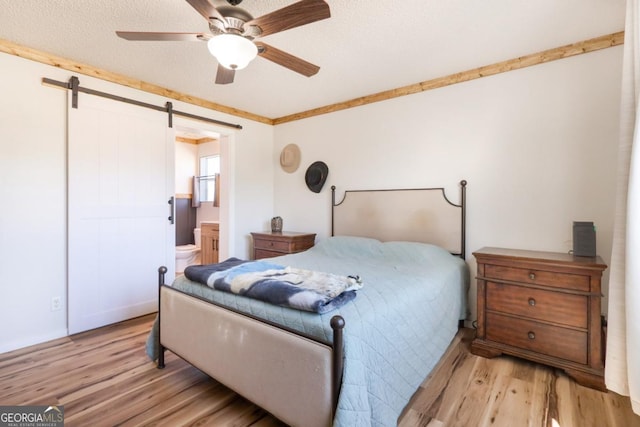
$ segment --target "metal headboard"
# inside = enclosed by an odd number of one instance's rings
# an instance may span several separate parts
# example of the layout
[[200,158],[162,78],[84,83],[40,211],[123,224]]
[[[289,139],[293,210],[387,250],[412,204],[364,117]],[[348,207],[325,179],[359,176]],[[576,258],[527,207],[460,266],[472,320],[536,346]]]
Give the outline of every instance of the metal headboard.
[[331,235],[345,235],[375,238],[382,241],[398,240],[422,242],[435,244],[448,250],[453,254],[465,259],[466,225],[466,180],[461,180],[460,184],[461,192],[459,204],[454,203],[445,195],[445,189],[441,187],[433,188],[366,190],[347,190],[341,201],[336,202],[336,187],[332,186],[332,204]]

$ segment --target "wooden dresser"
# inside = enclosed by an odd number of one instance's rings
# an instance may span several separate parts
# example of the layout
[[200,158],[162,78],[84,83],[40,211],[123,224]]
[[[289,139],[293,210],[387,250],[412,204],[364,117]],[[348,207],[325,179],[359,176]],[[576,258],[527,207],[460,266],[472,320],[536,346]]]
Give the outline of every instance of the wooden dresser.
[[600,257],[576,257],[569,254],[494,248],[484,248],[473,253],[477,261],[477,327],[476,336],[471,345],[471,352],[484,357],[494,357],[504,353],[560,368],[582,385],[605,391],[604,378],[604,344],[601,314],[601,274],[607,267]]
[[215,222],[202,222],[200,226],[201,232],[201,264],[213,264],[219,262],[219,223]]
[[253,260],[284,255],[303,251],[312,247],[315,242],[315,233],[284,232],[268,232],[264,233],[258,232],[252,232],[253,242]]

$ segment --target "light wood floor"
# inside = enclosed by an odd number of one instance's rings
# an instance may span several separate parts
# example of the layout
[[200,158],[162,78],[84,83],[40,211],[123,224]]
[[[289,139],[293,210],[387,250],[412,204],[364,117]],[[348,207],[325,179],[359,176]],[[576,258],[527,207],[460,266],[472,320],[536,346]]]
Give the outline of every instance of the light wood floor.
[[[144,353],[144,344],[154,316],[146,316],[85,333],[8,353],[0,354],[0,405],[64,405],[65,426],[165,425],[170,426],[283,426],[278,420],[168,352],[166,369],[159,371]],[[610,392],[603,393],[577,385],[563,374],[552,369],[506,357],[489,360],[469,354],[468,347],[471,331],[465,329],[459,333],[433,374],[422,384],[400,419],[400,426],[526,426],[640,426],[640,418],[632,413],[627,399]]]
[[475,332],[469,328],[459,332],[440,362],[414,395],[400,419],[399,427],[420,426],[438,427],[443,426],[499,426],[509,427],[532,426],[567,427],[640,427],[640,417],[632,412],[629,399],[612,392],[605,393],[578,385],[562,371],[508,356],[487,359],[471,354],[468,348]]

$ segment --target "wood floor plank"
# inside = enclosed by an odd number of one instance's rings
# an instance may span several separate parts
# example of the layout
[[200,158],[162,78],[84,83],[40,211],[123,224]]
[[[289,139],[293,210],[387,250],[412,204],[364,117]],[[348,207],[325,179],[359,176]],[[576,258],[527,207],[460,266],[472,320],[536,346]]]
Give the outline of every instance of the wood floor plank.
[[[610,392],[604,393],[578,385],[561,371],[546,366],[507,356],[485,359],[470,354],[468,350],[468,340],[464,338],[465,330],[458,333],[462,339],[451,344],[462,347],[457,350],[450,347],[432,374],[425,380],[412,399],[399,423],[401,427],[438,425],[453,426],[525,426],[574,427],[595,426],[618,427],[640,427],[640,417],[631,411],[629,399]],[[584,408],[584,404],[591,405],[589,409]],[[484,396],[479,389],[486,389]],[[519,409],[511,414],[514,407]]]
[[625,397],[613,392],[608,392],[605,396],[606,403],[604,409],[607,415],[608,425],[636,427],[640,427],[640,417],[635,415],[632,410],[630,401],[628,397]]
[[[118,385],[114,387],[106,387],[95,392],[84,396],[77,400],[68,400],[63,397],[59,399],[71,413],[75,413],[74,417],[70,417],[69,422],[76,419],[80,421],[95,418],[106,420],[115,415],[118,420],[131,418],[139,413],[140,407],[138,402],[149,400],[161,402],[202,380],[204,376],[196,370],[190,369],[182,369],[167,375],[163,375],[151,381],[137,384],[129,388],[124,385]],[[113,414],[113,408],[118,408],[118,414]]]
[[492,405],[489,414],[490,424],[496,426],[542,426],[546,425],[545,419],[546,413],[537,413],[531,404],[536,398],[541,400],[541,397],[535,395],[535,390],[531,388],[531,383],[517,378],[510,378],[505,376],[500,378],[495,384],[492,396]]
[[[420,391],[429,398],[426,401],[420,398],[416,399],[416,404],[411,406],[415,408],[424,407],[428,408],[423,412],[433,419],[444,421],[449,421],[455,416],[455,412],[463,403],[464,395],[460,394],[457,390],[467,390],[472,377],[472,372],[475,365],[474,360],[468,354],[460,353],[451,366],[452,371],[445,375],[440,375],[446,372],[438,372],[438,376],[433,378],[434,383],[438,377],[442,379],[438,387],[433,387],[431,383],[427,386],[422,386]],[[429,406],[429,401],[434,402]]]
[[219,398],[215,394],[225,389],[220,384],[209,377],[187,389],[172,396],[168,399],[162,402],[150,401],[144,410],[124,422],[123,425],[129,425],[133,426],[140,425],[156,425],[162,421],[168,419],[172,414],[184,411],[185,406],[197,401],[200,402],[212,402]]
[[[88,397],[98,393],[105,389],[129,389],[138,386],[145,386],[156,381],[161,381],[170,375],[182,375],[184,370],[190,368],[186,364],[170,371],[160,373],[151,362],[147,361],[131,369],[126,369],[120,372],[113,372],[113,375],[102,381],[97,382],[87,386],[74,389],[65,390],[60,393],[61,399],[70,402],[79,402]],[[88,406],[91,402],[86,403]],[[207,377],[203,374],[202,377]]]
[[[90,425],[92,420],[99,419],[103,421],[105,425],[119,425],[128,424],[130,419],[134,419],[149,402],[156,408],[159,402],[163,402],[175,395],[179,395],[190,383],[199,381],[198,375],[193,369],[190,373],[187,369],[184,375],[172,375],[164,380],[154,389],[147,392],[140,389],[114,396],[99,405],[86,408],[81,412],[69,418],[69,425],[76,425],[81,426]],[[200,399],[208,410],[215,410],[216,404],[223,400],[223,395],[232,393],[227,389],[218,388],[219,393],[212,396],[214,400]],[[188,400],[185,400],[182,405],[188,404]],[[140,405],[144,402],[144,407]]]
[[429,420],[426,415],[419,412],[411,408],[407,409],[398,423],[398,427],[409,427],[417,425],[426,425]]
[[206,416],[197,421],[202,425],[219,426],[233,426],[237,425],[248,426],[252,425],[257,420],[264,418],[265,414],[261,409],[251,404],[238,396],[226,406],[218,410],[211,412]]
[[61,353],[68,357],[84,350],[82,349],[109,345],[113,342],[129,340],[131,334],[145,336],[149,328],[149,321],[156,315],[148,315],[132,319],[125,322],[107,326],[74,335],[70,337],[66,337],[6,353],[0,354],[0,369],[9,368],[14,370],[22,363],[27,369],[34,362],[40,364],[46,361],[45,357],[59,360]]
[[495,403],[494,401],[496,397],[494,391],[495,384],[509,367],[506,363],[494,364],[488,360],[479,358],[474,360],[473,369],[463,397],[448,419],[443,420],[449,425],[454,426],[468,426],[477,423],[481,423],[478,425],[490,425],[491,419],[491,412]]
[[0,354],[0,369],[10,368],[16,371],[21,370],[21,368],[27,369],[34,360],[40,360],[42,355],[43,354],[52,352],[57,347],[64,349],[61,351],[66,351],[67,346],[71,343],[70,337],[65,337],[59,339],[13,351]]
[[[232,426],[283,427],[283,423],[214,380],[170,352],[166,353],[166,369],[158,370],[145,354],[144,347],[154,316],[146,316],[136,319],[0,355],[0,405],[65,405],[65,426]],[[400,427],[502,426],[581,427],[585,426],[640,427],[640,417],[632,413],[628,398],[610,392],[605,393],[579,386],[561,371],[508,356],[486,359],[470,354],[469,343],[474,331],[461,330],[436,367],[419,388],[399,420]]]
[[[111,367],[116,366],[120,369],[133,369],[141,363],[135,356],[139,351],[142,341],[135,341],[130,342],[114,343],[112,348],[104,347],[97,348],[93,351],[85,350],[79,354],[75,353],[67,357],[51,360],[45,359],[44,363],[34,366],[26,372],[18,372],[6,377],[4,382],[2,392],[10,401],[18,396],[32,393],[49,394],[61,389],[72,390],[83,388],[101,382],[112,375]],[[49,379],[45,382],[41,382],[43,377]]]
[[502,426],[516,425],[521,426],[546,426],[548,414],[547,405],[549,391],[548,387],[553,371],[518,359],[510,359],[511,370],[506,370],[494,385],[492,410],[489,418],[491,425]]

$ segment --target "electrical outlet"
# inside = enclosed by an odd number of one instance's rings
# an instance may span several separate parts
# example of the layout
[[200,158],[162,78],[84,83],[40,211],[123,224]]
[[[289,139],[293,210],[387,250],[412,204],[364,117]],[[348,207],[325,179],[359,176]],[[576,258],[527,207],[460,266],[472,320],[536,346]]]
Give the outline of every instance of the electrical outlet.
[[57,296],[51,299],[51,311],[57,311],[61,310],[62,306],[62,304],[61,297]]

